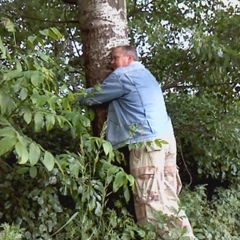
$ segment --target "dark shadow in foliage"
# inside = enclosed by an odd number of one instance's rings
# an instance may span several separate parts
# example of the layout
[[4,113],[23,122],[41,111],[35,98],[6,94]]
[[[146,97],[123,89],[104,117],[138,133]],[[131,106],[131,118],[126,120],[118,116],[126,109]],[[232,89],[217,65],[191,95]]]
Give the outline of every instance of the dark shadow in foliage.
[[[127,203],[123,196],[123,190],[122,188],[117,191],[116,193],[111,190],[113,189],[108,189],[108,193],[109,193],[106,200],[107,203],[106,206],[108,208],[117,210],[115,206],[115,202],[118,200],[120,200],[126,204],[125,206],[127,210],[134,220],[136,223],[137,221],[135,213],[134,203],[133,194],[131,190],[131,187],[129,187],[130,189],[130,199]],[[118,150],[124,155],[125,161],[120,163],[116,162],[113,164],[124,169],[124,171],[128,174],[130,174],[129,165],[129,159],[130,153],[128,148],[127,146],[119,149]]]
[[[213,197],[219,187],[222,187],[226,189],[230,186],[230,181],[227,180],[222,178],[222,172],[220,168],[219,171],[218,178],[214,178],[209,175],[207,178],[204,174],[199,174],[198,171],[198,166],[196,163],[195,157],[190,153],[192,152],[187,150],[192,148],[191,147],[191,143],[187,142],[183,139],[181,140],[184,154],[184,159],[180,158],[181,160],[178,161],[178,165],[180,169],[180,176],[184,186],[188,185],[188,186],[190,190],[194,190],[196,186],[201,185],[207,186],[206,187],[206,191],[207,199],[211,201]],[[186,163],[188,163],[187,165],[186,167]],[[181,155],[181,153],[178,154]]]

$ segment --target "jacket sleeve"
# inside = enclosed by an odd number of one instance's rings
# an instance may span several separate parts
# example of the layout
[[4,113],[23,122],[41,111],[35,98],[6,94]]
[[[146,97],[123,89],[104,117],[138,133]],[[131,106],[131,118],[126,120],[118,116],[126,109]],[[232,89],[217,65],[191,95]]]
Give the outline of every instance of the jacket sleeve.
[[122,96],[124,93],[122,84],[115,73],[111,73],[103,82],[100,86],[100,90],[98,91],[94,88],[90,88],[86,89],[87,96],[85,97],[80,97],[79,102],[86,105],[90,106],[93,105],[100,104],[111,101]]

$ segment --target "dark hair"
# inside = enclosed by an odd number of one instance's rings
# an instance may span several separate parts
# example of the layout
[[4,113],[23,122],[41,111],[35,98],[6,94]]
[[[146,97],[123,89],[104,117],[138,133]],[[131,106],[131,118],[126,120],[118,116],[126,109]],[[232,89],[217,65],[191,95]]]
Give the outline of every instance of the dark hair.
[[121,48],[124,52],[125,54],[129,54],[133,56],[134,60],[137,61],[139,60],[137,53],[137,51],[135,47],[131,45],[121,45],[123,46],[118,46],[113,49],[116,49]]

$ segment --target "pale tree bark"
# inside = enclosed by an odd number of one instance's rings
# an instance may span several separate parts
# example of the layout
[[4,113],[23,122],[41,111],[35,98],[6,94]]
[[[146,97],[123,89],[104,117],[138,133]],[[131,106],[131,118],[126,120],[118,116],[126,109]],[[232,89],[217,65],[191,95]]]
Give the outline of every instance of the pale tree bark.
[[[97,83],[101,83],[109,74],[112,71],[110,67],[110,52],[113,47],[121,45],[129,44],[128,37],[127,15],[126,10],[126,0],[77,0],[79,15],[80,27],[83,46],[83,53],[85,64],[86,81],[87,87],[93,86]],[[95,109],[96,117],[93,128],[95,134],[98,136],[102,128],[103,124],[106,119],[107,104],[100,106]]]

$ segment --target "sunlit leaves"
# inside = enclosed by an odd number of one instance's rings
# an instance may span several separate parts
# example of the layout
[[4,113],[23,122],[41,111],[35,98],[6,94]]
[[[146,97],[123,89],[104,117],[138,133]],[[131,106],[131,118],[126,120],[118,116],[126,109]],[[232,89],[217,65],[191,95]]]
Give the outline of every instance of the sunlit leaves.
[[[53,168],[54,164],[54,158],[52,154],[48,151],[46,151],[40,146],[36,142],[32,141],[24,136],[21,136],[11,125],[6,119],[2,118],[1,117],[0,122],[2,126],[0,129],[0,156],[10,152],[15,149],[19,164],[25,164],[29,162],[31,166],[35,165],[40,161],[42,153],[44,155],[43,159],[43,163],[50,172]],[[34,177],[34,174],[30,175]]]
[[34,121],[35,125],[34,125],[35,127],[35,131],[38,132],[42,129],[44,121],[44,117],[43,113],[39,112],[36,112],[35,116],[34,117]]
[[46,130],[49,131],[52,129],[55,124],[55,116],[52,114],[47,114],[45,117]]
[[57,28],[52,27],[50,28],[39,31],[39,33],[45,36],[50,37],[55,40],[59,40],[63,37],[62,35]]
[[127,181],[127,175],[124,171],[120,171],[116,174],[113,184],[113,191],[115,192],[121,187],[124,185],[126,185]]
[[15,70],[6,71],[3,76],[3,80],[5,81],[8,81],[22,76],[22,71],[17,69]]
[[24,113],[23,117],[26,123],[29,124],[31,122],[32,118],[32,112],[31,111],[27,109]]
[[51,110],[55,110],[56,108],[56,104],[58,104],[59,100],[59,98],[55,95],[53,95],[49,97],[47,101],[48,101],[49,106]]
[[33,71],[31,75],[31,83],[36,87],[40,85],[40,83],[42,83],[44,79],[42,75],[41,77],[41,73],[38,71]]
[[[28,36],[27,41],[28,39],[27,43],[32,47],[33,47],[37,44],[39,44],[43,47],[45,46],[43,37],[47,37],[53,40],[58,41],[56,40],[60,40],[64,37],[63,36],[58,29],[54,27],[50,27],[50,28],[42,30],[41,29],[37,35],[34,35]],[[45,54],[41,52],[38,53],[42,60],[46,62],[51,61],[52,61],[49,55]]]
[[48,170],[49,171],[51,171],[53,169],[55,162],[55,160],[53,156],[50,152],[46,151],[45,150],[43,161],[42,161],[45,166]]
[[30,164],[33,166],[39,161],[41,153],[41,151],[38,145],[34,142],[32,142],[29,147],[29,156]]
[[[113,183],[113,192],[117,192],[119,189],[119,188],[123,187],[123,193],[126,200],[127,201],[129,201],[130,197],[130,192],[128,191],[132,191],[129,188],[129,186],[133,186],[134,182],[134,179],[132,175],[129,175],[125,172],[119,169],[115,176]],[[116,171],[116,168],[115,169]],[[108,173],[109,175],[109,172]]]
[[10,55],[9,55],[8,51],[4,45],[2,39],[0,35],[0,45],[1,55],[1,59],[9,58]]
[[28,93],[28,89],[23,87],[24,88],[21,88],[19,95],[21,99],[21,100],[25,100],[27,98],[29,91]]
[[[8,152],[12,150],[17,142],[17,136],[15,130],[10,126],[8,126],[8,122],[3,119],[2,123],[6,123],[2,126],[1,127],[0,132],[0,156],[1,156]],[[5,125],[7,126],[3,127]]]
[[107,155],[111,152],[113,151],[112,144],[111,146],[110,142],[105,141],[103,144],[104,153]]
[[15,136],[15,134],[14,129],[10,126],[7,125],[6,127],[2,127],[0,130],[0,137]]
[[27,39],[32,45],[36,39],[37,41],[37,36],[31,35],[30,37],[29,35]]
[[14,108],[15,105],[13,99],[12,100],[11,95],[6,92],[2,92],[0,89],[0,107],[1,113],[2,115],[11,113],[11,112]]
[[19,164],[23,164],[27,163],[28,159],[29,161],[29,156],[28,152],[27,147],[24,142],[25,141],[20,141],[15,145],[15,149],[17,154],[19,158],[18,162]]
[[8,152],[12,150],[15,145],[17,141],[16,137],[12,136],[7,136],[3,138],[0,141],[0,156],[3,155]]
[[1,22],[3,25],[7,30],[7,31],[11,32],[15,32],[15,27],[12,21],[8,18],[2,17],[1,20]]

